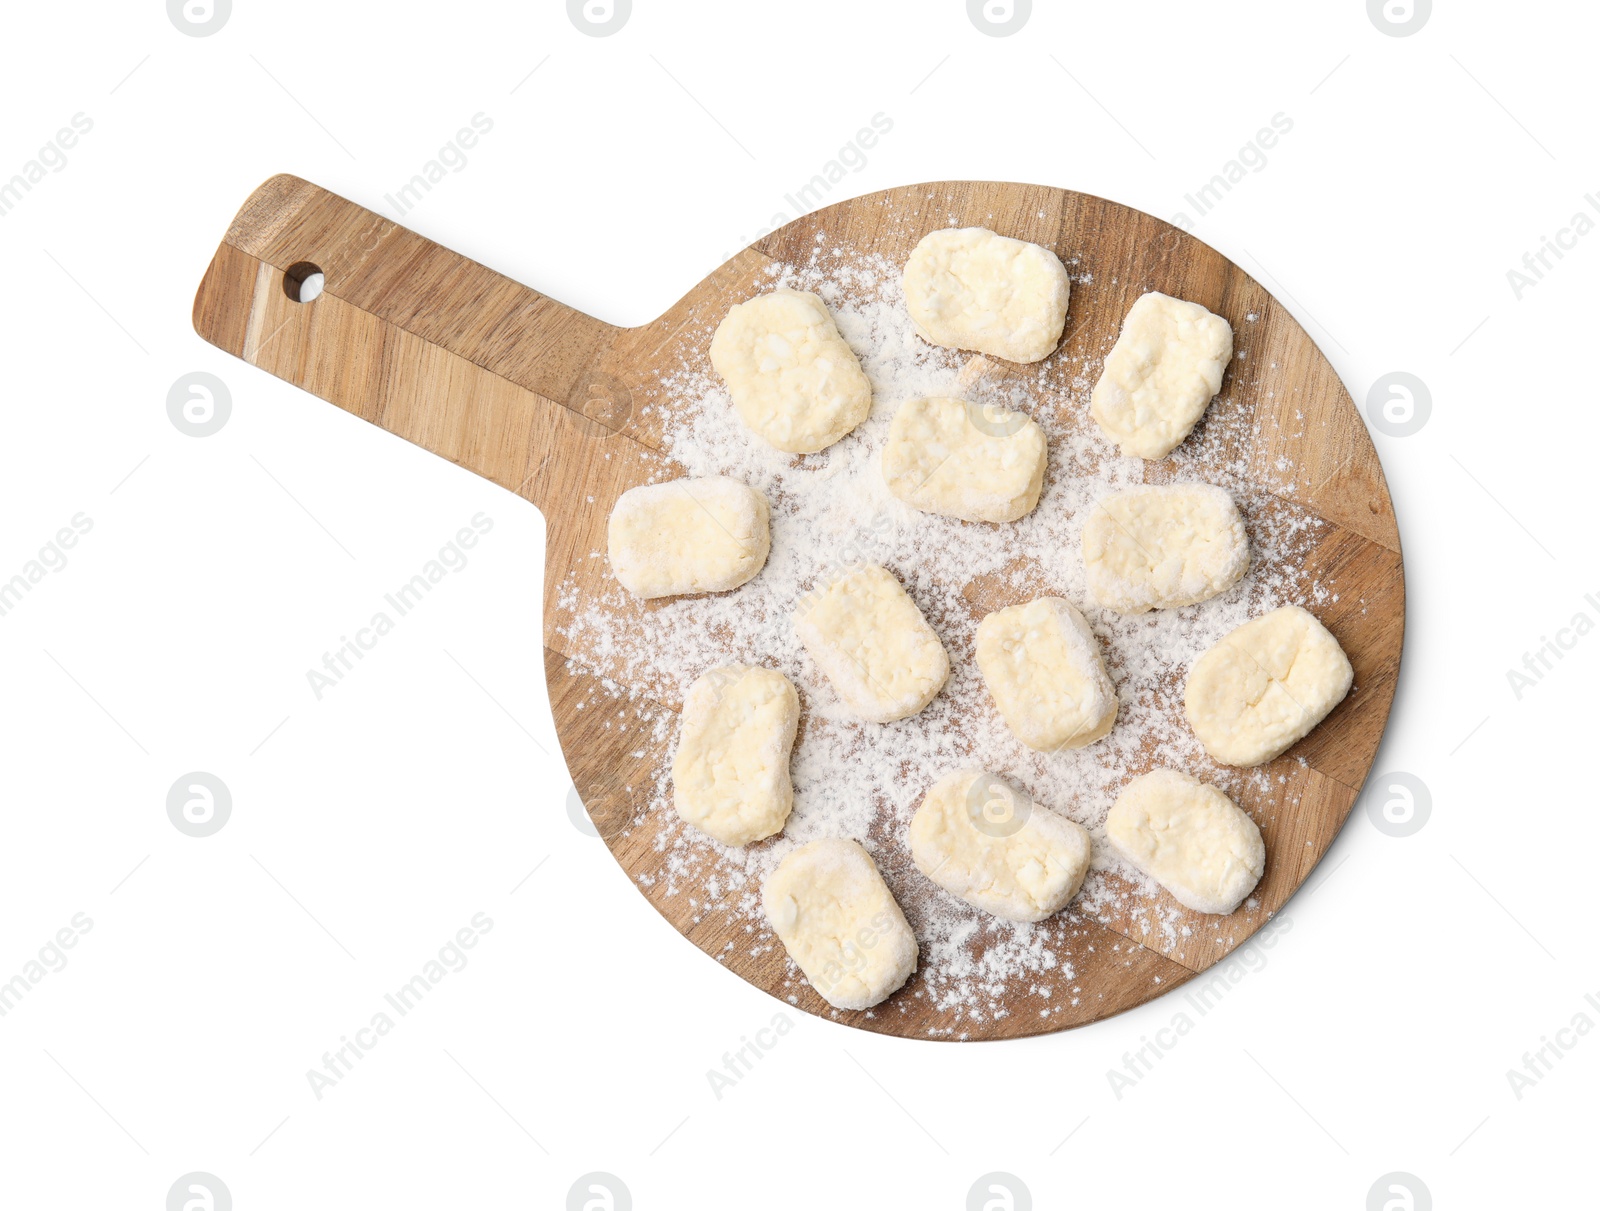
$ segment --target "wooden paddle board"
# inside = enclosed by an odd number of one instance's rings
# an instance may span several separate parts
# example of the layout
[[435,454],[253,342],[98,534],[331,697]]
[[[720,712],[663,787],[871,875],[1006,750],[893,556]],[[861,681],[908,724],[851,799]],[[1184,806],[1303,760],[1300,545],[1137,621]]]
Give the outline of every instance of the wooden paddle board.
[[[1368,775],[1392,704],[1403,638],[1404,584],[1398,531],[1376,452],[1349,396],[1313,341],[1264,288],[1214,250],[1154,217],[1092,196],[1027,184],[947,182],[910,186],[842,202],[792,222],[727,262],[653,323],[622,329],[584,315],[304,180],[278,175],[260,187],[237,214],[202,281],[194,306],[194,327],[210,343],[508,489],[540,508],[548,525],[545,589],[545,669],[558,736],[576,786],[612,853],[655,907],[698,947],[750,982],[807,1011],[867,1029],[920,1038],[1007,1038],[1080,1026],[1165,994],[1217,963],[1281,909],[1330,848]],[[1229,320],[1254,375],[1231,373],[1223,391],[1246,423],[1236,456],[1256,488],[1323,520],[1299,570],[1329,591],[1315,611],[1341,642],[1355,669],[1355,690],[1311,735],[1265,769],[1269,788],[1238,796],[1263,827],[1269,859],[1252,907],[1219,921],[1177,909],[1184,931],[1152,931],[1113,907],[1090,918],[1065,911],[1042,926],[1063,963],[1008,990],[1005,1012],[975,1020],[924,995],[920,974],[873,1012],[834,1011],[796,974],[770,935],[727,913],[706,912],[702,897],[668,893],[660,833],[678,822],[644,804],[670,754],[670,740],[645,744],[614,720],[677,709],[661,686],[613,687],[574,663],[563,633],[571,619],[560,603],[607,590],[606,519],[620,492],[663,475],[662,438],[678,404],[662,381],[684,367],[707,367],[706,337],[731,305],[769,289],[773,262],[803,264],[819,241],[899,266],[927,230],[978,224],[1056,250],[1075,270],[1063,358],[1098,359],[1134,299],[1150,288],[1198,302]],[[321,296],[300,303],[300,285],[315,271],[324,275]],[[975,606],[1004,605],[978,588]],[[999,374],[1029,372],[1000,362]]]

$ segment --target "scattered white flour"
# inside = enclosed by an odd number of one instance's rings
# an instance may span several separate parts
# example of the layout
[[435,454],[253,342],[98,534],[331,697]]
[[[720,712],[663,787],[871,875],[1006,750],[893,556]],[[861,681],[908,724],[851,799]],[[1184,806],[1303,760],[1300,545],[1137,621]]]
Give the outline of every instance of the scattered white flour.
[[[658,868],[639,877],[652,894],[688,897],[697,921],[721,913],[738,923],[753,955],[778,945],[759,910],[760,881],[793,846],[824,836],[857,838],[873,854],[922,945],[920,976],[873,1013],[892,1014],[905,997],[924,998],[938,1010],[934,1035],[956,1038],[1022,999],[1045,1018],[1097,993],[1074,977],[1073,948],[1090,946],[1078,924],[1099,921],[1182,962],[1193,919],[1109,850],[1102,822],[1119,789],[1157,764],[1193,772],[1233,795],[1252,786],[1258,823],[1267,824],[1281,789],[1262,771],[1225,770],[1208,761],[1183,718],[1182,683],[1188,663],[1234,627],[1285,602],[1314,603],[1320,592],[1298,570],[1324,522],[1255,486],[1245,477],[1255,421],[1223,394],[1171,458],[1175,480],[1215,483],[1233,492],[1250,530],[1252,569],[1232,591],[1196,606],[1126,617],[1097,608],[1085,585],[1079,529],[1093,502],[1113,489],[1166,476],[1165,467],[1119,456],[1088,415],[1089,392],[1117,332],[1112,325],[1092,359],[1052,358],[1003,376],[979,357],[927,345],[916,335],[900,295],[900,265],[819,246],[806,265],[774,267],[771,285],[814,291],[826,300],[874,386],[872,414],[853,434],[819,454],[796,457],[775,452],[746,429],[703,355],[712,331],[689,335],[699,354],[660,384],[664,430],[662,477],[729,475],[765,492],[771,506],[771,551],[765,570],[736,592],[640,606],[612,581],[598,599],[581,597],[571,576],[558,597],[574,670],[598,674],[612,692],[632,699],[636,718],[662,753],[651,787],[634,787],[636,819],[657,829]],[[905,834],[912,812],[935,779],[965,764],[1004,774],[1036,801],[1077,819],[1094,835],[1095,863],[1080,895],[1059,916],[1033,926],[990,918],[945,893],[912,866]],[[727,663],[763,664],[785,672],[800,690],[803,714],[793,759],[794,808],[783,834],[743,850],[726,849],[683,825],[673,811],[669,770],[678,717],[651,704],[676,705],[696,676]],[[947,647],[954,667],[947,687],[924,711],[900,723],[868,725],[849,718],[795,637],[789,618],[797,599],[829,571],[857,559],[881,563],[897,574]],[[997,525],[967,523],[913,510],[888,493],[878,461],[890,420],[902,400],[918,395],[975,397],[1022,410],[1044,427],[1050,461],[1040,506],[1019,522]],[[1111,735],[1081,750],[1039,754],[1016,741],[992,704],[974,661],[974,631],[985,612],[1047,593],[1062,596],[1082,608],[1101,642],[1121,703]],[[790,992],[804,980],[790,964]],[[1193,941],[1213,944],[1213,929]]]

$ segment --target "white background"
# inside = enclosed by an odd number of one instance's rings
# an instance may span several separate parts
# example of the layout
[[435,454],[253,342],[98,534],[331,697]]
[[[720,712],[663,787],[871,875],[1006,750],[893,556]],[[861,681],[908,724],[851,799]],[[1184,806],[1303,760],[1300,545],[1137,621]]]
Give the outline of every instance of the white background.
[[[1592,943],[1593,683],[1600,638],[1586,637],[1519,700],[1506,673],[1600,592],[1593,548],[1594,292],[1600,236],[1587,236],[1518,300],[1506,274],[1600,191],[1591,117],[1596,12],[1585,4],[1441,3],[1419,34],[1385,36],[1359,1],[1038,5],[1014,36],[980,33],[958,0],[637,3],[620,33],[585,36],[556,0],[442,5],[240,0],[214,36],[181,35],[158,0],[8,7],[0,88],[0,181],[19,170],[78,112],[94,127],[0,222],[6,433],[0,448],[0,579],[10,578],[80,511],[94,527],[0,623],[6,774],[0,854],[0,982],[17,974],[79,912],[94,926],[0,1021],[5,1204],[160,1209],[179,1174],[214,1173],[239,1207],[563,1207],[579,1174],[612,1173],[639,1207],[964,1207],[975,1178],[1000,1170],[1038,1206],[1363,1207],[1381,1174],[1415,1174],[1439,1207],[1566,1206],[1561,1190],[1589,1175],[1600,1037],[1582,1035],[1550,1074],[1516,1094],[1505,1073],[1600,996]],[[1294,128],[1194,229],[1275,291],[1319,342],[1359,402],[1382,373],[1408,370],[1431,388],[1432,417],[1414,437],[1376,436],[1403,532],[1410,597],[1405,670],[1378,770],[1411,772],[1431,790],[1432,816],[1415,836],[1385,836],[1359,806],[1323,866],[1285,911],[1291,927],[1149,1075],[1117,1095],[1106,1074],[1184,1007],[1180,993],[1089,1029],[1029,1041],[964,1046],[881,1039],[789,1011],[795,1027],[745,1080],[716,1098],[705,1073],[782,1008],[679,939],[569,814],[540,662],[542,520],[526,503],[203,344],[189,325],[193,291],[231,215],[263,178],[291,171],[377,209],[479,111],[494,129],[404,221],[418,231],[606,321],[647,322],[791,205],[784,201],[880,111],[894,126],[833,197],[942,177],[1028,180],[1100,194],[1168,218],[1280,111]],[[304,674],[480,510],[495,523],[470,559],[321,702]],[[494,921],[469,958],[319,1101],[305,1076],[480,911]],[[168,422],[167,388],[196,369],[222,377],[234,408],[221,432],[198,440]],[[207,839],[184,836],[166,818],[167,788],[198,769],[232,789],[232,818]]]

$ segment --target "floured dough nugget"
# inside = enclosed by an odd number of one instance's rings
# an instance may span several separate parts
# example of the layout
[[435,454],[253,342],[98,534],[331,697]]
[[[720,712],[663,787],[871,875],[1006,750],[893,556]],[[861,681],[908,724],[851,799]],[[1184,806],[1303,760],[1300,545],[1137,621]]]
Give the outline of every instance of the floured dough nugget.
[[1033,802],[997,776],[978,769],[964,769],[941,778],[927,793],[910,824],[909,839],[913,861],[921,872],[949,893],[986,912],[1017,922],[1039,922],[1064,907],[1080,888],[1091,858],[1090,834],[1078,824]]
[[988,614],[977,628],[976,651],[978,665],[994,702],[1014,734],[1031,748],[1046,751],[1082,747],[1108,734],[1118,714],[1118,698],[1103,663],[1098,643],[1082,613],[1062,598],[1046,597]]
[[903,271],[903,287],[909,312],[919,335],[932,344],[978,352],[1020,363],[1036,362],[1050,355],[1062,337],[1071,285],[1065,268],[1056,254],[1042,246],[1003,236],[981,227],[932,231],[915,247]]
[[1234,629],[1200,657],[1190,669],[1185,688],[1185,710],[1191,727],[1211,757],[1227,765],[1254,766],[1274,759],[1310,732],[1349,692],[1354,672],[1338,641],[1312,614],[1297,606],[1285,606]]
[[856,565],[802,599],[796,610],[795,627],[804,647],[823,671],[850,712],[869,722],[890,722],[908,717],[924,708],[942,688],[950,671],[948,656],[934,631],[895,577],[879,565]]
[[742,846],[781,831],[794,801],[789,766],[800,711],[795,688],[782,673],[761,667],[729,666],[710,670],[694,682],[684,700],[681,735],[672,768],[675,808],[685,821],[727,845]]
[[1040,427],[1021,412],[957,399],[934,397],[908,400],[899,408],[891,423],[882,458],[882,471],[893,495],[916,508],[969,521],[1012,522],[1032,511],[1038,503],[1046,462],[1046,440]]
[[727,591],[744,584],[762,569],[770,549],[769,507],[763,494],[726,476],[682,479],[632,488],[621,495],[608,518],[608,553],[614,574],[626,589],[640,598]]
[[1091,412],[1106,435],[1118,443],[1124,456],[1162,459],[1188,435],[1219,388],[1233,348],[1231,325],[1200,305],[1152,291],[1141,296],[1130,309],[1091,396]]
[[1225,794],[1185,773],[1162,767],[1133,780],[1119,795],[1106,819],[1106,834],[1113,846],[1138,869],[1151,877],[1187,907],[1203,913],[1228,914],[1255,888],[1265,869],[1265,847],[1256,823]]
[[727,384],[740,418],[759,436],[778,449],[790,453],[814,453],[841,439],[867,417],[871,404],[871,387],[851,347],[843,340],[823,301],[814,294],[783,288],[732,307],[719,326],[709,347],[712,364]]
[[1099,501],[1084,526],[1082,544],[1089,589],[1100,605],[1127,614],[1185,606],[1210,599],[1237,584],[1249,566],[1249,546],[1243,520],[1229,493],[1218,487],[1201,484],[1132,487],[1115,493]]
[[763,907],[768,921],[789,954],[821,996],[837,1009],[862,1010],[876,1005],[904,984],[917,965],[918,947],[910,926],[867,852],[853,840],[830,838],[810,842],[787,855],[762,886]]

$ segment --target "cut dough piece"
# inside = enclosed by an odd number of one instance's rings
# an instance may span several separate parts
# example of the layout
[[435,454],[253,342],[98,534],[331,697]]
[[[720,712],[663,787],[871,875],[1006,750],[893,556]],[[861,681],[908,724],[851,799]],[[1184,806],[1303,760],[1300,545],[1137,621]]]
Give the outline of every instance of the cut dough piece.
[[1205,601],[1229,589],[1240,580],[1249,566],[1249,547],[1243,520],[1229,493],[1205,483],[1135,487],[1116,492],[1098,502],[1084,526],[1082,544],[1089,589],[1100,605],[1128,615],[1156,608],[1174,608]]
[[715,332],[710,347],[711,362],[727,384],[740,418],[760,437],[778,449],[790,453],[812,453],[841,439],[867,417],[871,404],[871,387],[851,347],[843,340],[824,302],[814,294],[783,288],[732,307]]
[[1087,830],[1071,820],[1035,803],[997,776],[981,770],[966,768],[941,778],[928,792],[909,825],[909,840],[913,861],[921,872],[949,893],[986,912],[1016,922],[1037,922],[1062,909],[1079,890],[1090,862],[1091,844]]
[[696,679],[685,698],[682,713],[682,730],[672,769],[675,809],[685,821],[726,845],[742,846],[779,832],[789,816],[793,799],[789,765],[800,707],[794,687],[782,673],[761,667],[736,665],[713,669]]
[[614,574],[626,589],[640,598],[727,591],[746,583],[763,567],[770,549],[769,507],[762,493],[727,477],[685,478],[624,491],[613,508],[608,525],[608,552]]
[[1122,791],[1108,814],[1105,833],[1114,847],[1137,868],[1154,879],[1184,905],[1201,913],[1230,914],[1256,886],[1265,870],[1265,846],[1255,822],[1224,793],[1183,772],[1161,767],[1133,780]]
[[1064,598],[1046,597],[988,614],[977,628],[976,651],[978,665],[994,702],[1013,733],[1029,747],[1044,751],[1083,747],[1109,733],[1118,713],[1118,697],[1103,663],[1098,643],[1082,614]]
[[860,1010],[876,1005],[903,985],[917,965],[918,947],[910,926],[867,852],[853,840],[830,838],[811,842],[790,853],[764,882],[762,897],[766,918],[788,953],[821,996],[837,1009]]
[[1352,666],[1336,639],[1312,614],[1297,606],[1285,606],[1232,630],[1199,658],[1190,669],[1185,688],[1185,708],[1189,724],[1211,757],[1224,764],[1252,767],[1276,758],[1308,733],[1347,695],[1353,680]]
[[980,226],[932,231],[915,247],[903,271],[903,287],[909,313],[919,334],[932,344],[978,352],[1020,363],[1036,362],[1050,355],[1061,339],[1071,286],[1065,267],[1055,253],[1042,246],[999,235]]
[[1160,460],[1188,435],[1221,385],[1224,372],[1232,354],[1232,330],[1228,322],[1200,305],[1152,291],[1141,296],[1130,309],[1091,396],[1091,412],[1106,435],[1119,444],[1122,455]]
[[892,722],[919,712],[937,695],[949,675],[949,659],[939,639],[893,574],[878,565],[856,565],[800,600],[794,625],[804,647],[827,677],[849,711],[869,722]]
[[893,495],[918,509],[970,521],[1011,522],[1027,514],[1038,504],[1048,452],[1042,429],[1022,412],[957,399],[936,397],[907,400],[892,419],[882,459],[883,474]]

